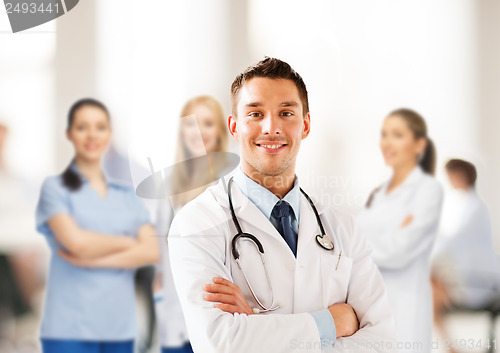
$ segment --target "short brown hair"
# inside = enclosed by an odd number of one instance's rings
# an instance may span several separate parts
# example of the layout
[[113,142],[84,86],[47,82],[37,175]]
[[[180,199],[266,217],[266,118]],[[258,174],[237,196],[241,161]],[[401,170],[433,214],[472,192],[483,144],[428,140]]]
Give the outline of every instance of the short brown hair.
[[292,80],[297,87],[303,108],[303,113],[304,117],[309,111],[308,95],[305,83],[300,75],[287,63],[279,59],[266,56],[263,60],[254,65],[249,67],[235,78],[231,86],[231,100],[232,112],[236,117],[238,95],[239,91],[246,81],[256,77],[262,77],[274,79],[285,79]]
[[471,163],[464,160],[458,159],[452,159],[447,162],[445,167],[448,172],[461,172],[466,179],[469,186],[474,186],[477,178],[477,174],[475,166]]

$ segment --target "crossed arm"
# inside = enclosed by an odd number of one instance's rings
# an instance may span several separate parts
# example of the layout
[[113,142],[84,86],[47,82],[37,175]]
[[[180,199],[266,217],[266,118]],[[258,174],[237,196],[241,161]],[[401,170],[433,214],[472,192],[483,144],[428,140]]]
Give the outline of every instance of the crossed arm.
[[144,224],[138,229],[137,240],[126,236],[113,236],[89,231],[80,228],[76,223],[72,217],[66,214],[58,214],[49,219],[48,224],[55,235],[56,239],[64,246],[65,250],[59,250],[58,254],[66,260],[77,266],[86,267],[113,268],[133,268],[147,264],[158,262],[160,257],[157,240],[154,228],[148,224]]
[[[235,284],[228,280],[220,277],[215,277],[212,284],[205,285],[204,289],[209,293],[204,296],[206,301],[218,303],[214,307],[231,314],[239,313],[240,314],[253,315],[254,313],[243,295],[240,288]],[[336,337],[345,337],[350,336],[356,332],[359,328],[359,324],[358,319],[352,307],[346,303],[337,303],[328,308],[334,320],[336,331]]]
[[411,213],[407,215],[400,226],[396,228],[390,229],[383,233],[376,233],[366,234],[372,239],[371,244],[373,251],[373,257],[379,268],[391,270],[404,268],[422,254],[429,251],[432,247],[434,243],[436,234],[434,230],[438,225],[441,212],[443,193],[441,186],[437,183],[433,183],[419,189],[414,204],[414,208]]

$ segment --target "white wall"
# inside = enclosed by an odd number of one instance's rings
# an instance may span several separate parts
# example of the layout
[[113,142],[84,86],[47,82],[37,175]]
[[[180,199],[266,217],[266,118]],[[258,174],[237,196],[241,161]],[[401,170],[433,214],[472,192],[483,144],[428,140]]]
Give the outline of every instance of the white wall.
[[[115,129],[118,147],[125,153],[130,152],[143,166],[147,167],[147,157],[152,157],[156,171],[172,163],[176,144],[177,128],[182,107],[187,100],[195,95],[210,94],[218,99],[228,108],[228,88],[229,74],[227,69],[230,65],[229,37],[231,32],[228,21],[229,0],[180,2],[146,1],[141,3],[146,13],[138,13],[133,1],[109,0],[98,4],[98,91],[113,108],[121,126]],[[135,183],[142,180],[148,170],[132,169]]]
[[500,37],[500,1],[477,1],[477,15],[479,46],[478,44],[478,71],[477,92],[479,99],[479,108],[477,113],[470,117],[478,126],[480,131],[480,148],[478,178],[478,190],[488,206],[494,232],[496,249],[500,252],[500,189],[499,185],[500,177],[500,143],[499,139],[500,127],[500,106],[499,102],[500,82]]
[[[312,120],[312,132],[304,144],[300,160],[299,175],[305,175],[315,192],[331,199],[337,206],[353,212],[361,207],[370,191],[384,180],[388,174],[378,149],[379,130],[383,119],[391,110],[401,107],[414,108],[427,119],[430,137],[436,142],[441,170],[445,159],[465,151],[473,155],[479,154],[478,123],[471,118],[477,113],[474,3],[469,1],[355,1],[347,2],[325,1],[277,1],[253,0],[251,8],[251,26],[252,61],[265,55],[276,56],[290,62],[303,77],[309,89]],[[324,186],[332,186],[328,195],[324,195]],[[328,177],[328,184],[319,176]]]
[[9,126],[9,134],[6,147],[6,158],[9,169],[24,177],[36,180],[47,174],[53,166],[54,159],[52,157],[55,151],[54,134],[52,127],[54,115],[54,56],[56,45],[56,27],[54,21],[19,33],[12,34],[6,11],[0,11],[0,122]]

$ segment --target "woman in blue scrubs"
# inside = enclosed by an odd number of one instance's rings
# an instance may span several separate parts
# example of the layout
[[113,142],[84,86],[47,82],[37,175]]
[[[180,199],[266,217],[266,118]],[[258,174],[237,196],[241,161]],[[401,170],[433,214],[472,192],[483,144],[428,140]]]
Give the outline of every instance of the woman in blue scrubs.
[[148,213],[135,194],[133,188],[111,180],[102,172],[101,159],[111,139],[111,127],[108,111],[102,103],[92,99],[85,99],[77,102],[71,107],[68,117],[67,138],[74,146],[75,156],[68,168],[60,175],[49,177],[44,181],[36,213],[37,230],[45,235],[52,252],[41,330],[43,353],[132,353],[137,332],[136,322],[134,280],[134,268],[159,261],[158,243]]

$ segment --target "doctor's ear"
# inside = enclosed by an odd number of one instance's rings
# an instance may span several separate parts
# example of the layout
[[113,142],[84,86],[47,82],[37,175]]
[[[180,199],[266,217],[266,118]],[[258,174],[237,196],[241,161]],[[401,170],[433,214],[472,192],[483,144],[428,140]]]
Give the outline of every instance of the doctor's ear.
[[303,126],[302,139],[306,138],[309,135],[310,131],[310,114],[309,111],[305,117],[304,115]]
[[230,133],[235,141],[238,141],[237,122],[237,118],[235,116],[231,115],[228,118],[228,128]]

